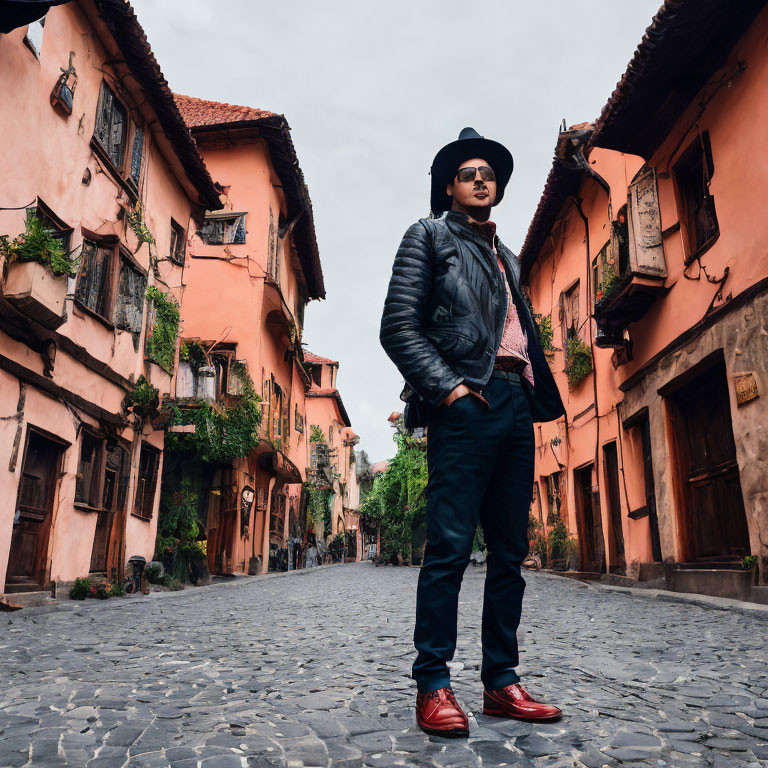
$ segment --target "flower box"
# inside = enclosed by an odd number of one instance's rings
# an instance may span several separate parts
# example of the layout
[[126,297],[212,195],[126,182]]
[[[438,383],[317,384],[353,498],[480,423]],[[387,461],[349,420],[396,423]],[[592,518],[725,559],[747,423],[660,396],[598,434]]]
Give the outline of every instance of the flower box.
[[46,265],[36,261],[15,261],[9,265],[3,292],[5,298],[22,313],[49,329],[56,329],[66,320],[63,314],[68,282],[67,276],[56,277]]

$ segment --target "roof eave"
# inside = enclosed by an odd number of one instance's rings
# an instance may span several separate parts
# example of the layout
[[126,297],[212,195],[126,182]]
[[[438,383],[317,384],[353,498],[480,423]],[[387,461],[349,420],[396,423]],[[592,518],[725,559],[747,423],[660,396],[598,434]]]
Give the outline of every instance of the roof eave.
[[107,28],[124,58],[126,65],[146,95],[165,135],[189,180],[199,196],[199,204],[210,210],[222,208],[217,190],[192,137],[179,111],[167,82],[152,51],[146,36],[130,4],[125,0],[93,0],[100,18]]
[[766,5],[765,0],[742,0],[738,4],[728,0],[666,0],[653,18],[622,77],[601,112],[591,141],[591,145],[638,155],[648,160],[662,143],[684,111],[716,70],[723,66],[730,51],[755,17]]
[[190,129],[194,135],[247,128],[257,128],[269,148],[271,161],[283,186],[290,220],[299,216],[294,229],[294,241],[306,282],[309,299],[324,299],[326,294],[315,229],[311,202],[290,134],[286,118],[281,114],[261,118],[194,126]]

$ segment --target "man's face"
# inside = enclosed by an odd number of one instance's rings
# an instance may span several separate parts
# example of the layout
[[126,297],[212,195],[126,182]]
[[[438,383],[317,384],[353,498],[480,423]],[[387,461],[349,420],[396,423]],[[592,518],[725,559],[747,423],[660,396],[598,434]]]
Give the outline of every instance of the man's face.
[[[468,210],[486,209],[488,213],[496,199],[497,185],[493,172],[489,174],[490,164],[482,158],[473,158],[462,163],[453,179],[446,187],[447,194],[453,198],[453,209],[467,212]],[[475,168],[474,174],[468,171],[461,170]],[[489,180],[489,176],[493,176],[493,180]]]

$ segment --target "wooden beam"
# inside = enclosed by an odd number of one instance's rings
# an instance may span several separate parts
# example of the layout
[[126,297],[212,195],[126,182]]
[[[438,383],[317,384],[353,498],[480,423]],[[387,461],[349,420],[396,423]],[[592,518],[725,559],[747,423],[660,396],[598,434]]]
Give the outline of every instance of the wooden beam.
[[98,405],[87,400],[81,396],[64,388],[45,377],[28,369],[10,358],[0,355],[0,369],[5,371],[21,381],[58,400],[69,403],[82,412],[98,420],[112,425],[120,429],[127,425],[124,417],[110,412]]
[[47,329],[38,323],[28,318],[17,310],[4,298],[0,297],[0,330],[6,333],[12,338],[23,343],[31,349],[37,352],[42,353],[52,341],[59,349],[72,357],[87,368],[97,373],[128,393],[132,388],[130,381],[113,369],[106,363],[96,358],[83,347],[77,344],[67,336],[55,331]]

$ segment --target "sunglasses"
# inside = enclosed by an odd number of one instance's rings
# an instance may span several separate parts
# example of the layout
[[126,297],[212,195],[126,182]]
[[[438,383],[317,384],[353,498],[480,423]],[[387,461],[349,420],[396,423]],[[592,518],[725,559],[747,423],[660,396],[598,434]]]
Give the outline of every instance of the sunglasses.
[[481,166],[477,167],[464,167],[459,169],[456,175],[456,179],[460,182],[469,182],[474,181],[477,172],[479,171],[481,179],[486,182],[496,182],[496,177],[494,172],[489,166]]

